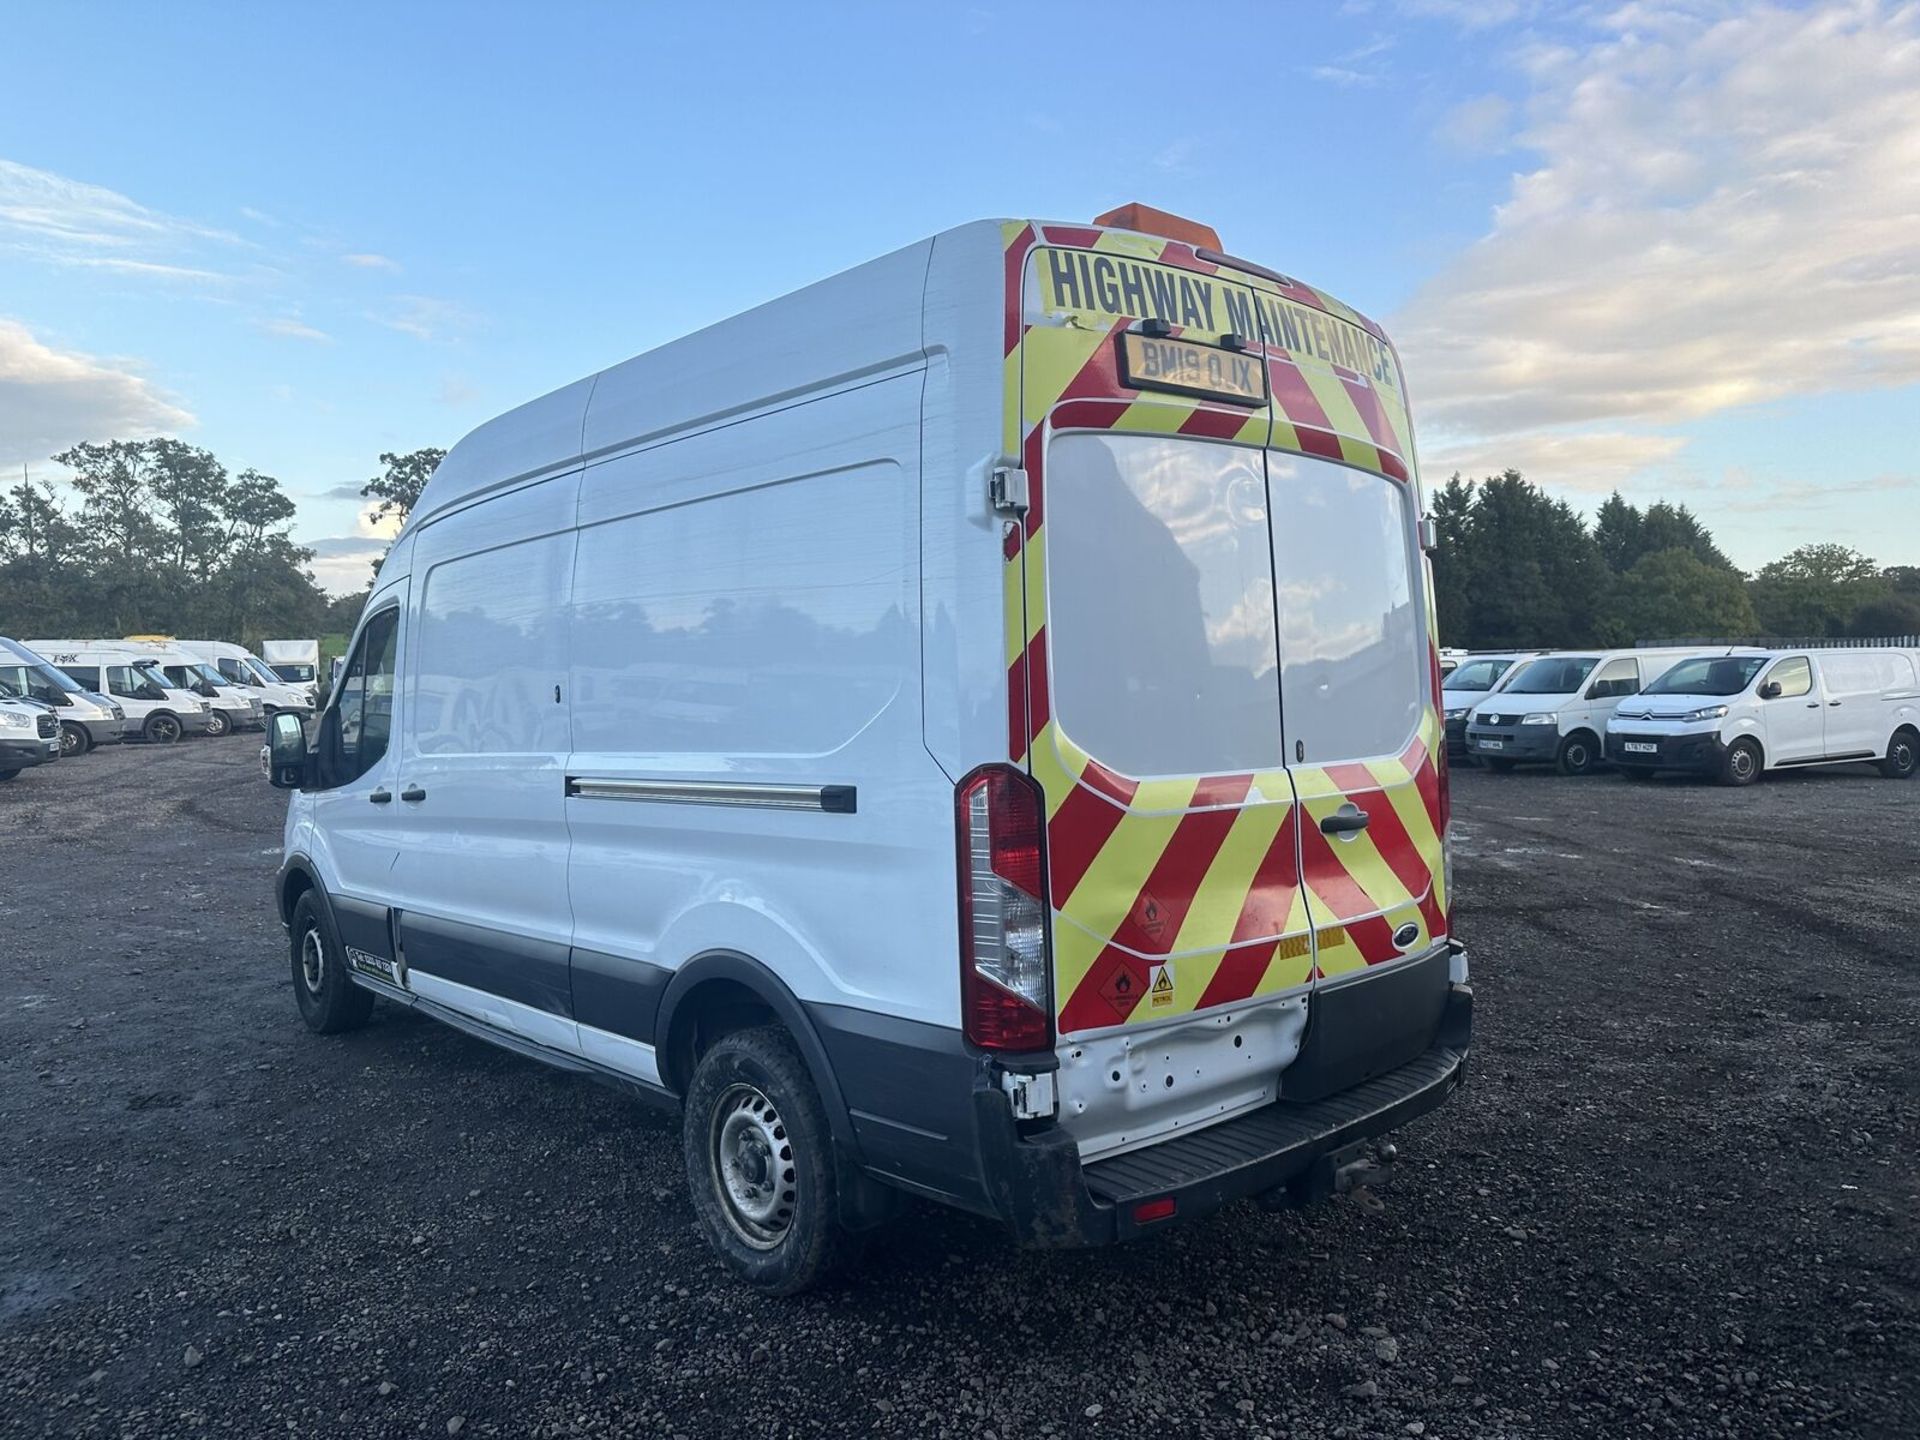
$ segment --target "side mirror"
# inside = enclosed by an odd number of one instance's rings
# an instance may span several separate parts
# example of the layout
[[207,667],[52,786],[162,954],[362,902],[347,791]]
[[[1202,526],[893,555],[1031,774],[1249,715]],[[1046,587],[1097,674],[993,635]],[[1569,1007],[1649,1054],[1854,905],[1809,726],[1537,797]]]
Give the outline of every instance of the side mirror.
[[298,716],[284,712],[274,715],[269,733],[268,748],[269,780],[275,788],[300,789],[306,778],[308,752],[304,724]]
[[1770,680],[1762,684],[1758,692],[1760,698],[1767,700],[1778,698],[1782,692],[1782,688],[1779,682]]

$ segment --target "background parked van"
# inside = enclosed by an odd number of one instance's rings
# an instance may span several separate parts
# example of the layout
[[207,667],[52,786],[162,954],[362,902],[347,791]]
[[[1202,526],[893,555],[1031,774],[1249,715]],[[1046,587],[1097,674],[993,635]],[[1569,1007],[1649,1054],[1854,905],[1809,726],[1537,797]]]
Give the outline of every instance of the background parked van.
[[58,723],[49,707],[33,701],[14,698],[0,692],[0,781],[12,781],[24,770],[60,760],[61,754]]
[[321,681],[319,671],[320,649],[318,640],[264,640],[262,644],[262,656],[268,666],[283,682],[305,688],[311,704],[317,704],[320,697]]
[[206,701],[208,706],[208,734],[218,736],[241,730],[260,729],[264,724],[263,708],[258,698],[221,674],[213,665],[169,643],[129,641],[131,645],[144,652],[165,677],[171,688],[188,691]]
[[1911,778],[1920,762],[1920,651],[1866,647],[1828,650],[1736,650],[1682,661],[1617,709],[1606,732],[1607,757],[1629,777],[1644,778],[1663,770],[1713,775],[1732,785],[1750,784],[1765,771],[1832,763],[1876,762],[1888,778]]
[[188,734],[206,734],[210,727],[209,702],[190,692],[171,686],[164,674],[152,666],[151,657],[122,641],[42,640],[27,641],[28,646],[88,689],[107,695],[125,711],[130,733],[154,743],[170,743]]
[[259,700],[263,713],[267,717],[284,710],[309,716],[314,708],[313,687],[284,681],[258,657],[237,643],[213,640],[176,640],[172,642],[181,651],[214,665],[221,675],[229,681],[246,689]]
[[986,221],[943,234],[528,403],[463,438],[436,470],[383,564],[311,752],[290,716],[276,717],[270,772],[292,797],[281,886],[296,997],[316,1030],[359,1024],[375,992],[557,1064],[616,1075],[681,1101],[689,1185],[708,1238],[736,1272],[773,1291],[809,1284],[905,1191],[997,1216],[1033,1244],[1104,1244],[1257,1192],[1276,1205],[1327,1193],[1381,1131],[1441,1103],[1461,1080],[1472,1019],[1464,954],[1450,936],[1444,846],[1448,815],[1430,595],[1399,363],[1379,329],[1319,292],[1185,241],[1128,229]]
[[1566,775],[1584,775],[1603,764],[1605,725],[1618,704],[1698,649],[1667,649],[1555,652],[1523,662],[1469,717],[1466,730],[1469,753],[1498,772],[1522,763],[1554,764]]
[[1499,688],[1516,664],[1539,653],[1535,651],[1519,652],[1457,652],[1454,658],[1454,667],[1443,674],[1441,693],[1449,755],[1457,758],[1467,755],[1465,735],[1467,720],[1473,709]]
[[63,756],[81,755],[99,745],[120,743],[127,731],[125,710],[110,698],[82,687],[77,681],[19,642],[0,636],[0,683],[30,698],[51,706],[60,728]]

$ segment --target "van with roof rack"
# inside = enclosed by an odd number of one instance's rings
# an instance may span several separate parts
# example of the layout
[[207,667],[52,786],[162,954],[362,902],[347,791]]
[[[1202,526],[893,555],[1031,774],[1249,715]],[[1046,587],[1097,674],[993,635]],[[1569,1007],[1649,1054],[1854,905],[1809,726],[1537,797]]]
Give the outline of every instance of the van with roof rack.
[[1734,786],[1750,785],[1765,772],[1844,763],[1872,763],[1888,778],[1910,779],[1920,767],[1920,650],[1860,647],[1829,649],[1733,649],[1680,662],[1615,711],[1606,730],[1607,757],[1626,777],[1642,779],[1664,771],[1708,775]]

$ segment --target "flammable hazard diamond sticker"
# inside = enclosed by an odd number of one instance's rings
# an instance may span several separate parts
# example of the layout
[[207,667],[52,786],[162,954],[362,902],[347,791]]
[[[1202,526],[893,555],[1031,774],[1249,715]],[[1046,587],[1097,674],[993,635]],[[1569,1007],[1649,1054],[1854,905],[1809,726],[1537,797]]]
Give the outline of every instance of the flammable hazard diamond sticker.
[[1125,1020],[1136,1007],[1147,988],[1129,965],[1122,961],[1116,961],[1100,985],[1099,992],[1120,1020]]

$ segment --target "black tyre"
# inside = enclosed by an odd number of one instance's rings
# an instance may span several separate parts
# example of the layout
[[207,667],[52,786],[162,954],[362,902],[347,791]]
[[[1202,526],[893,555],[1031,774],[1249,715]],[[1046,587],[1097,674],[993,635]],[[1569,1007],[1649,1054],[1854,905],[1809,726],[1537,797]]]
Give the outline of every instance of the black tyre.
[[857,1240],[839,1225],[832,1134],[811,1075],[788,1033],[775,1025],[727,1033],[709,1048],[697,1066],[685,1100],[683,1143],[692,1200],[708,1239],[732,1271],[753,1288],[772,1295],[793,1295],[812,1288],[845,1266],[857,1253]]
[[1556,764],[1561,774],[1569,776],[1583,776],[1593,773],[1601,763],[1602,755],[1598,739],[1590,732],[1580,730],[1566,737],[1562,742],[1557,755]]
[[143,738],[150,743],[169,744],[179,740],[182,732],[181,723],[177,717],[167,712],[157,712],[148,717],[142,727]]
[[93,746],[89,732],[81,725],[75,722],[63,721],[60,728],[60,745],[62,758],[71,758],[86,754]]
[[1763,768],[1763,756],[1758,743],[1749,737],[1740,737],[1729,745],[1722,761],[1720,779],[1723,784],[1736,787],[1750,785],[1759,778]]
[[6,782],[14,780],[21,773],[19,769],[9,769],[7,770],[0,770],[0,782]]
[[1510,759],[1486,757],[1481,757],[1481,761],[1492,773],[1505,774],[1512,772],[1515,767],[1516,762]]
[[291,966],[293,985],[300,1013],[308,1028],[318,1034],[340,1033],[362,1026],[370,1015],[375,998],[371,992],[354,984],[348,975],[343,951],[326,912],[314,891],[306,891],[295,905],[291,934]]
[[1920,767],[1920,736],[1913,730],[1904,728],[1894,734],[1889,743],[1887,754],[1880,763],[1881,774],[1890,779],[1907,779],[1912,777]]
[[211,737],[219,737],[230,733],[232,726],[226,713],[219,710],[209,710],[206,734]]

